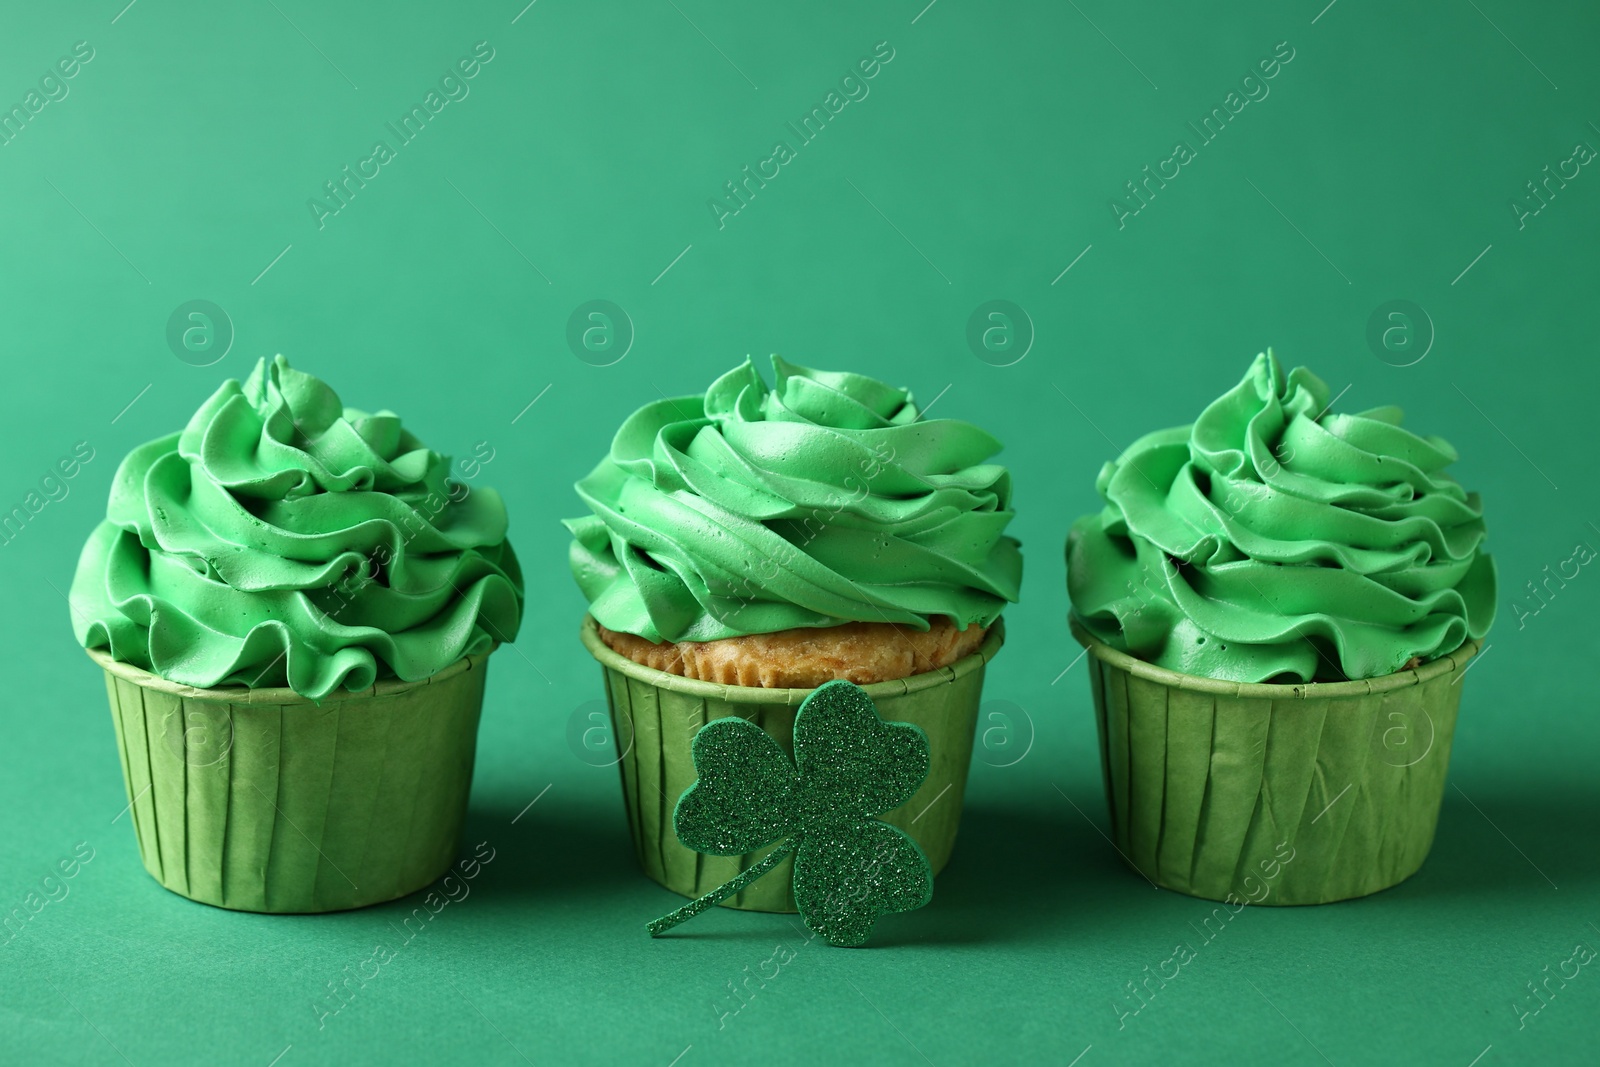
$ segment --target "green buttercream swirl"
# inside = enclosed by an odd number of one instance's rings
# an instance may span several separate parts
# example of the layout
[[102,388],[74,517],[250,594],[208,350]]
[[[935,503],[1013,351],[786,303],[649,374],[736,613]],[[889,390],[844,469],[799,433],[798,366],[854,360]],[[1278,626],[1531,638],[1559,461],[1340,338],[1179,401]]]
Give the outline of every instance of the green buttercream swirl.
[[515,555],[506,539],[507,515],[497,492],[446,479],[451,461],[419,443],[390,411],[371,414],[343,407],[333,389],[278,358],[259,362],[246,383],[225,382],[181,431],[137,447],[122,461],[112,486],[107,515],[84,546],[70,594],[74,631],[80,642],[175,682],[196,686],[287,687],[318,701],[338,687],[362,691],[381,678],[420,679],[515,636],[521,618],[523,582]]
[[927,630],[929,616],[948,615],[960,626],[991,623],[1018,593],[1022,563],[1017,541],[1002,534],[1012,517],[1010,473],[986,461],[1002,447],[993,437],[969,423],[946,419],[924,420],[908,392],[857,374],[808,370],[774,356],[775,384],[770,390],[749,361],[713,382],[706,394],[651,402],[628,418],[614,437],[609,456],[575,487],[594,514],[570,520],[572,571],[600,624],[654,641],[699,641],[856,621],[889,622]]
[[1365,679],[1398,672],[1414,657],[1429,661],[1485,634],[1494,617],[1496,576],[1491,557],[1480,550],[1486,532],[1478,499],[1443,471],[1458,455],[1446,441],[1401,429],[1399,408],[1383,407],[1357,414],[1331,414],[1329,387],[1303,367],[1286,374],[1270,351],[1257,357],[1243,381],[1206,408],[1195,423],[1143,436],[1102,470],[1096,485],[1107,506],[1075,523],[1068,541],[1068,588],[1077,617],[1102,641],[1152,663],[1188,674],[1239,682]]

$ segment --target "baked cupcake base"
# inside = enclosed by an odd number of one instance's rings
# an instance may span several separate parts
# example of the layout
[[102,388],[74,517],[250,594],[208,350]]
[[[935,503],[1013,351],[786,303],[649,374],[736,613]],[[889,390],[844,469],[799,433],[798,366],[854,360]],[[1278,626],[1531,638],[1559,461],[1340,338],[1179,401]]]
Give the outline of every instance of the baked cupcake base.
[[[698,854],[680,843],[671,824],[678,799],[697,777],[690,745],[699,728],[716,719],[735,715],[756,723],[792,754],[794,718],[811,689],[747,687],[692,679],[640,664],[610,648],[600,637],[598,623],[586,616],[581,635],[586,647],[602,666],[618,752],[625,807],[639,862],[648,876],[670,890],[694,899],[710,891],[760,860],[769,849],[746,855],[726,857]],[[946,865],[955,844],[970,763],[986,663],[997,653],[1004,639],[1003,621],[995,621],[976,650],[951,664],[912,676],[864,686],[884,720],[915,723],[927,734],[931,766],[925,782],[908,802],[881,817],[918,841],[936,875]],[[771,912],[793,912],[792,857],[727,900],[721,906]]]
[[949,617],[935,616],[927,632],[887,623],[853,622],[825,628],[798,628],[771,633],[734,637],[707,642],[651,642],[635,635],[613,631],[596,622],[597,635],[611,649],[638,664],[691,679],[747,687],[812,689],[828,681],[843,679],[862,686],[909,677],[949,666],[981,648],[987,629],[975,623],[962,631]]
[[174,683],[91,648],[88,653],[104,671],[134,829],[144,867],[162,886],[192,900],[234,910],[273,913],[317,913],[352,909],[392,900],[422,889],[447,871],[455,859],[470,789],[488,653],[465,657],[428,678],[415,681],[385,680],[362,692],[336,690],[319,704],[284,688],[196,688]]
[[1156,885],[1190,895],[1235,904],[1302,905],[1353,899],[1394,886],[1418,871],[1431,848],[1445,784],[1464,668],[1480,644],[1470,639],[1455,652],[1418,667],[1375,679],[1331,683],[1257,684],[1229,682],[1173,672],[1117,651],[1094,638],[1073,618],[1072,633],[1088,650],[1105,785],[1115,847],[1130,866]]

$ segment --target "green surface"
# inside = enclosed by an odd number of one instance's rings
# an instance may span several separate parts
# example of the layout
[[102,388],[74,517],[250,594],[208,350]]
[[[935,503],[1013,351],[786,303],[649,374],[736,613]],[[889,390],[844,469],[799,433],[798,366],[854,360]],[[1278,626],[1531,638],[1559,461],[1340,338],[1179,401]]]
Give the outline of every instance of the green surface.
[[[1253,3],[1199,8],[904,3],[763,10],[682,0],[602,7],[565,1],[327,11],[299,0],[223,5],[107,2],[9,10],[0,40],[0,103],[18,103],[78,40],[95,55],[0,151],[4,223],[4,507],[41,505],[0,553],[8,675],[0,906],[26,914],[0,940],[0,1059],[31,1063],[616,1063],[1003,1062],[1430,1063],[1591,1063],[1600,985],[1579,944],[1600,948],[1593,681],[1600,586],[1590,572],[1600,515],[1593,469],[1593,297],[1600,178],[1588,164],[1520,224],[1510,200],[1600,137],[1593,9],[1508,4]],[[788,917],[717,911],[656,942],[643,925],[680,901],[636,870],[615,770],[585,747],[602,679],[574,635],[583,605],[564,569],[572,490],[624,416],[660,393],[697,390],[743,355],[769,353],[892,379],[1008,441],[1028,573],[988,683],[962,838],[928,908],[883,919],[873,949],[842,951],[805,940]],[[220,380],[277,351],[331,382],[352,405],[393,408],[434,446],[461,456],[488,440],[530,586],[528,625],[490,680],[465,847],[489,858],[432,919],[412,915],[420,900],[325,917],[225,913],[165,892],[140,867],[100,671],[71,643],[64,590],[122,453],[181,424]],[[1463,482],[1482,491],[1502,583],[1501,617],[1466,682],[1433,856],[1401,887],[1355,904],[1242,911],[1208,942],[1199,931],[1215,905],[1147,886],[1109,848],[1088,678],[1066,629],[1061,544],[1103,460],[1142,431],[1187,422],[1266,346],[1326,377],[1350,411],[1397,401],[1414,427],[1457,444]],[[484,39],[495,57],[320,230],[306,203]],[[894,59],[721,230],[706,201],[751,164],[885,39]],[[1295,57],[1121,229],[1107,202],[1227,96],[1283,40]],[[227,309],[237,336],[219,364],[198,369],[168,349],[168,316],[201,298]],[[638,335],[619,362],[568,350],[568,316],[595,298],[625,307]],[[995,298],[1025,307],[1038,336],[1021,362],[968,349],[971,312]],[[1368,317],[1392,299],[1425,307],[1438,337],[1420,363],[1409,352],[1368,349]],[[94,454],[66,483],[39,483],[82,440]],[[315,1004],[348,975],[366,975],[337,1014]],[[1177,971],[1137,1012],[1125,984]]]

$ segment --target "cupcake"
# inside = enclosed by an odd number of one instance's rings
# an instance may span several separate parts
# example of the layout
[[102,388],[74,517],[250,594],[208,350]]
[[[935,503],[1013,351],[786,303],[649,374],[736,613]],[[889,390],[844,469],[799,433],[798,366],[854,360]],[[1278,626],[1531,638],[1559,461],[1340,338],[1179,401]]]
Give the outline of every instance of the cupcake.
[[1303,367],[1286,374],[1270,351],[1257,357],[1245,378],[1187,425],[1143,436],[1102,470],[1096,484],[1106,507],[1076,522],[1066,544],[1073,633],[1089,649],[1105,780],[1116,845],[1131,865],[1158,886],[1232,903],[1304,904],[1359,897],[1396,884],[1418,870],[1432,844],[1465,668],[1493,620],[1496,581],[1479,502],[1444,471],[1458,456],[1446,441],[1402,429],[1400,409],[1387,406],[1352,415],[1332,413],[1329,387]]
[[425,447],[387,410],[372,414],[344,407],[332,388],[278,358],[259,362],[246,382],[226,381],[183,429],[133,449],[116,472],[106,516],[82,551],[69,596],[75,636],[104,670],[132,816],[144,865],[167,888],[203,903],[258,912],[319,912],[358,907],[400,897],[430,883],[453,861],[465,810],[488,654],[519,628],[524,588],[498,493],[469,483],[480,467],[463,462],[464,479],[451,479],[449,459]]
[[[1002,447],[994,437],[970,424],[950,419],[923,420],[909,392],[860,375],[804,369],[773,356],[775,383],[770,388],[749,361],[718,378],[704,394],[650,402],[622,423],[607,457],[575,487],[592,514],[571,520],[571,569],[590,606],[581,637],[602,666],[619,743],[624,796],[640,860],[647,874],[670,889],[694,898],[727,880],[759,856],[705,857],[679,844],[671,825],[672,805],[696,777],[689,744],[700,725],[733,714],[755,721],[791,752],[794,714],[810,690],[836,678],[863,686],[885,720],[916,723],[929,737],[933,769],[910,802],[883,817],[918,839],[936,872],[948,861],[957,831],[984,669],[1003,641],[1000,611],[1017,597],[1021,568],[1018,543],[1003,533],[1012,516],[1010,475],[990,460]],[[724,903],[757,910],[794,910],[786,865]]]

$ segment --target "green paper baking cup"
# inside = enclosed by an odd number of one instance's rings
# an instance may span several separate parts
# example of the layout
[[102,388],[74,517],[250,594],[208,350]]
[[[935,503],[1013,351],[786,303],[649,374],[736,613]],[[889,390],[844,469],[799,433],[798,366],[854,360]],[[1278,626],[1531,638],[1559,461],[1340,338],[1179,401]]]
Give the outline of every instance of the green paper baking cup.
[[[671,822],[678,798],[696,779],[690,744],[700,726],[733,715],[755,722],[793,756],[793,723],[800,704],[814,690],[733,686],[694,680],[641,665],[613,651],[600,639],[594,619],[586,615],[581,632],[583,642],[602,667],[617,742],[625,806],[639,861],[648,877],[675,892],[694,899],[723,884],[760,859],[769,849],[731,858],[694,853],[678,841]],[[928,735],[931,767],[926,781],[908,802],[880,817],[911,835],[925,852],[935,875],[948,863],[958,831],[986,663],[995,655],[1004,641],[1003,622],[996,620],[978,651],[947,667],[902,679],[863,686],[884,720],[914,723]],[[721,903],[725,906],[766,912],[793,912],[792,857],[784,859],[773,871]]]
[[422,888],[444,873],[454,859],[469,793],[488,653],[466,657],[425,680],[388,680],[362,692],[336,691],[317,704],[286,688],[194,688],[170,682],[91,648],[89,655],[104,669],[133,823],[144,867],[164,887],[190,899],[234,910],[276,913],[317,913],[355,908],[395,899]]
[[1144,662],[1099,642],[1072,618],[1072,634],[1091,652],[1091,677],[1113,842],[1129,866],[1158,886],[1202,898],[1274,905],[1319,904],[1360,897],[1397,885],[1419,869],[1431,848],[1444,788],[1464,669],[1480,643],[1470,639],[1454,653],[1416,668],[1375,679],[1336,683],[1242,684],[1182,674]]

